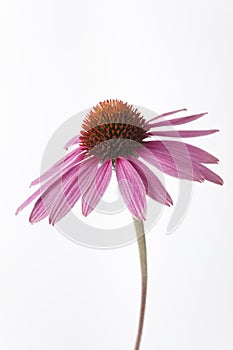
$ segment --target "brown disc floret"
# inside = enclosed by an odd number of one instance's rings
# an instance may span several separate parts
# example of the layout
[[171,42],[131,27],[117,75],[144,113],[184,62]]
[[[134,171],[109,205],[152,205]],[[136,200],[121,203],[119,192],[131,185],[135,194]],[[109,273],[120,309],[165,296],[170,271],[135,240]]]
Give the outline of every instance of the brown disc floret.
[[103,160],[110,158],[114,160],[118,157],[125,157],[128,155],[133,154],[135,149],[139,147],[142,142],[147,136],[146,134],[147,130],[145,120],[138,109],[119,100],[105,100],[107,101],[101,102],[92,109],[87,115],[83,123],[80,139],[81,143],[90,153],[99,157]]

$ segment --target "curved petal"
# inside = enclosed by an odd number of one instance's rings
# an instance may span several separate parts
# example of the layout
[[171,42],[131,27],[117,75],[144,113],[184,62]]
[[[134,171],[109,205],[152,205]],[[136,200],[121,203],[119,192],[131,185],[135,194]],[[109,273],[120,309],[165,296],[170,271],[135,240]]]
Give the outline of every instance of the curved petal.
[[64,148],[67,149],[72,146],[79,143],[80,141],[80,135],[76,135],[68,141],[65,145]]
[[112,173],[112,160],[108,159],[101,165],[96,174],[96,177],[89,187],[85,193],[82,198],[82,212],[84,216],[88,216],[91,212],[96,206],[102,197],[106,190],[108,186],[111,179]]
[[155,140],[157,141],[150,141],[146,142],[146,146],[154,149],[154,152],[159,151],[169,150],[171,154],[176,156],[177,157],[181,157],[185,158],[189,157],[193,161],[200,163],[218,163],[219,159],[215,157],[209,153],[195,146],[185,143],[178,141],[159,141]]
[[160,117],[165,117],[170,115],[178,113],[178,112],[187,111],[186,107],[185,109],[184,107],[183,109],[181,109],[169,112],[164,113],[152,118],[149,120],[148,120],[146,124],[148,124],[155,120],[162,118]]
[[[47,189],[52,185],[54,184],[77,165],[79,164],[79,162],[85,158],[85,152],[81,154],[77,155],[73,161],[67,166],[64,168],[62,168],[62,162],[61,164],[57,169],[55,172],[55,175],[46,182],[36,191],[27,199],[24,201],[16,211],[16,215],[27,206],[36,198],[42,194]],[[46,178],[48,176],[44,174]]]
[[[27,199],[20,205],[16,211],[16,215],[27,206],[36,198],[39,196],[47,189],[52,185],[56,183],[59,179],[57,176],[54,176],[53,178],[49,180],[44,184],[36,191]],[[65,171],[63,175],[66,173]],[[69,171],[69,169],[66,170]],[[60,174],[59,178],[61,176]]]
[[202,117],[208,113],[200,113],[202,114],[198,114],[184,117],[172,119],[170,120],[166,120],[159,122],[154,123],[149,125],[150,127],[150,128],[166,126],[177,125],[185,124],[196,120]]
[[171,130],[167,131],[161,131],[149,132],[149,135],[154,136],[173,137],[187,138],[192,137],[206,136],[217,132],[220,130],[215,129],[213,130],[187,130],[175,131]]
[[[77,162],[84,158],[85,154],[82,148],[77,148],[66,155],[58,161],[52,166],[43,174],[32,182],[30,186],[33,186],[39,184],[39,183],[44,181],[56,174],[58,173],[68,165],[72,165]],[[82,157],[81,155],[82,153]]]
[[47,216],[50,215],[52,208],[55,204],[59,196],[59,194],[63,193],[65,187],[71,182],[75,176],[77,181],[77,166],[72,169],[64,174],[58,179],[49,186],[46,189],[41,195],[38,200],[37,200],[31,213],[29,220],[32,223],[37,222],[43,219]]
[[[29,220],[32,224],[33,223],[43,220],[44,218],[48,216],[48,213],[45,206],[44,205],[42,197],[40,197],[36,202],[32,211],[30,215]],[[51,197],[50,204],[51,205],[53,199]],[[48,200],[47,201],[48,203]]]
[[167,174],[181,179],[186,179],[201,182],[205,179],[199,170],[193,167],[191,160],[187,160],[180,159],[182,158],[177,159],[167,150],[163,152],[155,152],[153,148],[142,147],[137,150],[137,154],[145,160],[156,167],[163,172]]
[[39,189],[35,192],[20,205],[17,209],[15,215],[16,215],[27,206],[36,198],[41,194],[41,189]]
[[69,182],[63,185],[63,189],[58,194],[51,207],[51,209],[49,215],[49,222],[53,225],[63,218],[73,207],[81,196],[81,193],[78,184],[77,174],[75,174]]
[[99,160],[96,156],[86,160],[77,166],[77,170],[75,174],[71,179],[71,180],[63,185],[62,189],[59,193],[51,209],[50,215],[50,223],[54,224],[63,218],[73,207],[82,194],[86,191],[89,185],[93,182],[97,172]]
[[153,199],[159,202],[168,206],[172,205],[173,201],[161,182],[155,174],[144,164],[136,158],[131,156],[128,159],[140,176],[145,187],[147,195]]
[[196,166],[198,169],[202,174],[206,180],[212,182],[216,184],[223,185],[223,179],[218,175],[203,165],[201,164],[196,164]]
[[125,202],[128,208],[134,217],[141,221],[141,220],[145,220],[146,206],[146,193],[144,185],[139,175],[130,162],[120,157],[116,159],[116,174],[119,186],[120,191]]

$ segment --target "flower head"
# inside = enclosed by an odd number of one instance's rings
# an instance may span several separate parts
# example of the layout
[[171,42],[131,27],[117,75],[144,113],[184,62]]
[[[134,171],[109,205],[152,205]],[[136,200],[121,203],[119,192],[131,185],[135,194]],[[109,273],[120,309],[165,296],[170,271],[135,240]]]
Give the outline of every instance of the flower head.
[[[41,220],[48,216],[50,223],[54,224],[64,217],[81,197],[83,215],[87,216],[97,205],[107,188],[112,176],[112,171],[115,170],[120,190],[128,208],[134,217],[139,220],[144,220],[146,216],[146,195],[159,202],[169,207],[172,203],[172,199],[156,175],[143,163],[146,161],[165,173],[178,178],[201,182],[206,180],[219,184],[223,184],[222,179],[203,164],[217,163],[218,159],[204,150],[183,142],[171,140],[166,140],[166,138],[181,138],[204,136],[214,133],[219,130],[186,130],[182,131],[168,130],[164,131],[159,128],[166,126],[174,126],[191,122],[205,115],[205,113],[166,120],[163,118],[186,110],[184,109],[178,110],[159,115],[147,121],[136,108],[119,100],[107,100],[101,102],[90,111],[84,120],[80,134],[71,139],[66,146],[67,150],[71,145],[76,145],[75,149],[71,151],[31,184],[36,185],[40,184],[40,188],[18,208],[17,213],[31,202],[37,198],[29,219],[33,223]],[[165,138],[165,140],[151,139],[155,136]]]
[[132,106],[117,100],[110,100],[98,104],[87,116],[82,125],[83,129],[81,132],[80,141],[81,145],[87,149],[90,154],[97,156],[102,160],[109,159],[115,160],[120,157],[126,157],[134,153],[134,149],[139,147],[139,145],[147,136],[146,120],[141,115],[139,111]]

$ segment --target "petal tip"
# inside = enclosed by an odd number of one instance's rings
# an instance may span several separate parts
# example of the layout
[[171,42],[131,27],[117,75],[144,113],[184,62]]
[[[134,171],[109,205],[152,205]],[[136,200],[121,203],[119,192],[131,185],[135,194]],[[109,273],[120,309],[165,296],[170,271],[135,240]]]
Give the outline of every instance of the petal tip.
[[88,212],[86,211],[82,211],[82,215],[85,217],[89,216],[88,215]]
[[169,208],[170,207],[174,205],[173,200],[170,200],[168,203]]
[[49,224],[53,226],[54,226],[55,222],[56,221],[52,220],[49,216]]
[[224,186],[224,181],[220,176],[218,184],[222,186],[223,184]]
[[32,215],[32,213],[29,217],[29,221],[32,225],[34,222]]
[[38,184],[40,180],[40,178],[36,180],[35,180],[30,183],[29,188],[30,188]]

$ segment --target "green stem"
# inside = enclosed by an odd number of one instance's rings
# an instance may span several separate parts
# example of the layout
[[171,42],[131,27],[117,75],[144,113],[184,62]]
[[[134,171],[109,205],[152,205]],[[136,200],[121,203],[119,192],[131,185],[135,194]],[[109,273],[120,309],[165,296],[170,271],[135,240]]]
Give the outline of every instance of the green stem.
[[138,221],[137,219],[133,218],[134,222],[134,224],[137,236],[138,245],[140,258],[141,270],[141,281],[142,285],[141,298],[141,302],[140,313],[138,330],[136,342],[135,346],[135,350],[139,350],[141,341],[143,328],[145,311],[146,304],[147,284],[147,258],[146,243],[144,230],[144,226],[142,221]]

